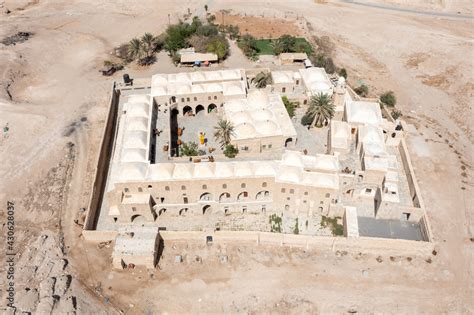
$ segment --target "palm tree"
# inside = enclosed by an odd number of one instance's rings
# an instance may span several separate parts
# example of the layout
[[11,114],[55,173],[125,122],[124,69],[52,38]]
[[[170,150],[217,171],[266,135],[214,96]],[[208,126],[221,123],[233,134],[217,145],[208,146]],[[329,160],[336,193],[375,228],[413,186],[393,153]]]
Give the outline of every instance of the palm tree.
[[233,124],[229,121],[224,119],[220,119],[218,122],[217,126],[214,127],[215,130],[214,135],[215,139],[219,142],[222,148],[230,143],[231,139],[231,137],[235,135],[234,128]]
[[251,79],[251,82],[254,83],[257,88],[265,88],[267,85],[272,83],[272,78],[270,73],[269,72],[265,72],[261,71],[263,72],[258,73],[255,77]]
[[335,112],[335,106],[330,95],[321,92],[316,95],[312,96],[310,102],[307,114],[311,117],[313,117],[312,125],[314,125],[318,127],[322,127],[324,123],[333,117]]
[[134,38],[129,42],[128,47],[128,54],[131,59],[141,59],[143,56],[143,49],[142,44],[140,40],[136,38]]
[[283,53],[284,46],[283,48],[283,43],[280,39],[276,39],[271,42],[270,45],[275,53],[277,55],[279,55],[282,51]]
[[146,33],[142,36],[141,40],[142,48],[147,58],[149,58],[154,54],[156,46],[156,38],[150,33]]

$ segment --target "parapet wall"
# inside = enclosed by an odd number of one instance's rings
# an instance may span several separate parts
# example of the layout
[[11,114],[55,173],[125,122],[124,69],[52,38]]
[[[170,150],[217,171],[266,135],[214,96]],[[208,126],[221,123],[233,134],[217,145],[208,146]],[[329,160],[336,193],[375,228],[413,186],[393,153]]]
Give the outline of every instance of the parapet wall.
[[113,143],[116,126],[115,122],[117,118],[117,113],[120,91],[116,89],[115,81],[112,88],[108,111],[103,131],[103,135],[96,162],[96,170],[93,183],[91,189],[91,193],[87,210],[86,218],[84,223],[83,234],[85,237],[84,232],[90,230],[95,230],[104,193],[107,177],[108,170],[113,148]]
[[430,255],[434,247],[434,243],[394,239],[386,239],[366,237],[350,238],[338,237],[313,236],[262,232],[228,231],[202,232],[198,231],[194,232],[160,231],[160,235],[164,241],[206,242],[206,236],[212,236],[214,243],[244,242],[265,245],[298,247],[312,249],[335,251],[359,252],[370,253],[376,255],[417,255],[426,256]]

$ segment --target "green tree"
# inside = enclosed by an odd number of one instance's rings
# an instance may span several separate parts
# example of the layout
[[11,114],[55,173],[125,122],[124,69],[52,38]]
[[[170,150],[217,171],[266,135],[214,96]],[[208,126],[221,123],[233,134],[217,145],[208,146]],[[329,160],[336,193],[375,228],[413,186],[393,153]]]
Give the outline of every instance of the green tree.
[[256,39],[252,36],[248,34],[242,35],[238,43],[239,46],[247,57],[251,57],[256,55],[258,52],[257,44]]
[[233,145],[231,144],[227,144],[229,145],[226,145],[224,150],[223,152],[226,157],[231,158],[235,158],[235,157],[238,153],[239,152],[237,148]]
[[294,117],[295,113],[295,105],[292,101],[291,103],[286,96],[282,96],[282,100],[288,113],[288,114],[290,117]]
[[335,111],[335,106],[330,95],[322,92],[318,94],[311,97],[309,107],[307,112],[313,119],[312,125],[314,125],[318,127],[322,127],[324,123],[331,119],[334,115]]
[[393,109],[391,113],[392,118],[396,120],[400,117],[402,116],[402,112],[399,110]]
[[301,119],[301,123],[303,126],[307,126],[311,125],[311,124],[313,121],[313,117],[311,117],[307,112]]
[[134,38],[129,42],[128,47],[128,55],[132,60],[135,59],[141,59],[143,56],[143,51],[141,42],[138,38]]
[[341,76],[345,78],[343,79],[347,79],[347,72],[345,68],[341,68],[338,73],[340,77]]
[[234,128],[233,124],[229,121],[224,119],[220,119],[218,122],[217,126],[214,127],[214,135],[215,139],[219,142],[222,148],[230,143],[231,139],[231,137],[235,135]]
[[380,96],[380,101],[385,105],[389,106],[390,107],[394,107],[396,104],[396,97],[393,91],[389,91],[384,93]]
[[211,52],[216,54],[220,60],[224,59],[228,54],[229,50],[229,45],[225,37],[221,36],[216,36],[207,44],[206,49],[207,52]]
[[361,85],[353,90],[359,95],[363,97],[366,97],[368,95],[369,91],[368,85],[362,84]]
[[272,83],[272,80],[271,73],[261,71],[263,72],[258,73],[255,77],[251,79],[251,82],[254,83],[257,88],[262,89],[260,88],[265,88],[267,85]]
[[282,40],[278,39],[274,39],[276,40],[271,41],[270,45],[272,48],[275,54],[278,55],[283,52],[284,48],[284,44],[283,44]]
[[198,154],[198,144],[194,142],[188,142],[182,144],[180,149],[182,157],[183,156],[197,156]]
[[297,39],[293,36],[289,35],[282,35],[279,39],[279,41],[281,41],[282,52],[293,52],[295,48],[296,40]]

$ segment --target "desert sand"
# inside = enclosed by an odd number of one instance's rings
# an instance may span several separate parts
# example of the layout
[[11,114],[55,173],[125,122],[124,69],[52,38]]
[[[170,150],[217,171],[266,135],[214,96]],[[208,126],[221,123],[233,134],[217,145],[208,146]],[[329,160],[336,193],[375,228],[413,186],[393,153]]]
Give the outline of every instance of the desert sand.
[[[61,294],[53,307],[56,312],[66,312],[75,306],[78,313],[116,312],[139,313],[151,311],[174,313],[223,312],[325,313],[349,311],[399,313],[472,313],[474,285],[473,173],[473,39],[474,19],[465,16],[473,12],[469,1],[410,1],[390,0],[370,1],[418,10],[449,13],[454,16],[420,14],[363,6],[342,1],[252,1],[248,0],[130,1],[6,1],[0,2],[0,40],[21,31],[34,33],[27,41],[10,46],[0,45],[0,127],[9,126],[9,137],[0,139],[0,199],[2,224],[6,219],[3,210],[8,200],[15,203],[17,263],[17,299],[26,308],[39,311],[51,304],[56,283]],[[123,272],[113,271],[109,259],[111,247],[88,244],[81,237],[81,228],[73,223],[81,207],[86,208],[112,82],[126,72],[133,77],[145,77],[172,67],[164,54],[159,54],[157,63],[147,68],[131,65],[111,78],[102,77],[98,71],[115,47],[145,32],[162,33],[170,18],[173,23],[189,10],[196,15],[203,15],[205,3],[213,13],[225,9],[228,14],[285,20],[306,36],[328,35],[336,44],[336,63],[348,69],[350,84],[364,82],[370,86],[372,96],[390,89],[396,93],[405,120],[416,128],[409,137],[409,147],[436,242],[436,251],[429,260],[416,257],[378,257],[374,255],[308,251],[297,249],[232,245],[208,248],[204,246],[177,243],[166,247],[159,268],[152,275],[141,269]],[[174,254],[185,255],[184,263],[175,265]],[[29,255],[41,251],[41,259],[28,259]],[[218,258],[225,254],[230,260],[223,264]],[[236,62],[229,61],[225,66],[236,66]]]

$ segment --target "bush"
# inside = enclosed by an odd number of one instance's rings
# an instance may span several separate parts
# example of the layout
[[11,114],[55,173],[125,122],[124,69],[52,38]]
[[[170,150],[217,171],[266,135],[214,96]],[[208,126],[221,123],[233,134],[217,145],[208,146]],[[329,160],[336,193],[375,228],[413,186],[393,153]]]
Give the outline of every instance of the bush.
[[395,95],[393,91],[389,91],[384,93],[380,96],[380,101],[385,105],[389,106],[390,107],[394,107],[396,104],[396,99]]
[[288,113],[288,114],[290,117],[294,117],[295,113],[295,105],[292,101],[291,103],[286,96],[282,96],[282,100]]
[[391,114],[392,118],[396,120],[400,117],[402,116],[402,114],[400,110],[399,110],[393,109],[395,110],[392,110]]
[[368,95],[369,91],[368,85],[362,84],[361,85],[353,90],[359,95],[363,97],[366,97]]
[[301,123],[303,126],[307,126],[311,125],[313,121],[313,117],[312,117],[308,113],[304,115],[301,120]]
[[332,58],[330,57],[328,57],[324,59],[324,67],[325,71],[329,74],[333,74],[336,70],[336,67],[334,63]]
[[341,68],[338,73],[340,77],[341,76],[345,78],[343,79],[347,79],[347,72],[345,68]]
[[194,142],[186,142],[188,143],[183,143],[181,147],[181,155],[184,156],[197,156],[198,154],[198,144]]
[[237,148],[233,145],[231,144],[227,144],[229,145],[226,145],[224,150],[223,152],[226,157],[231,158],[235,158],[235,157],[238,153],[239,152]]

